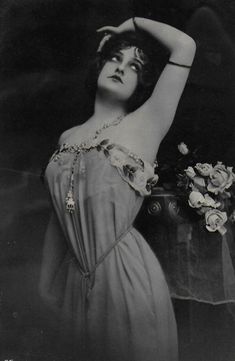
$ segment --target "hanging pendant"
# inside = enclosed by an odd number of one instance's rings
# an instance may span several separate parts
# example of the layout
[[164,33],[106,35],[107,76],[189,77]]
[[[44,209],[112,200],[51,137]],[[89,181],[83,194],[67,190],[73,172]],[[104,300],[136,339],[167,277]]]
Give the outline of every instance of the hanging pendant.
[[[71,174],[70,181],[69,190],[65,199],[66,210],[71,214],[75,212],[75,201],[73,196],[74,192],[74,173],[76,162],[80,153],[89,151],[91,149],[96,147],[98,135],[105,129],[111,126],[118,125],[122,120],[125,116],[125,114],[118,117],[110,123],[105,123],[101,128],[97,130],[93,136],[80,144],[80,145],[75,144],[70,146],[68,143],[63,143],[59,150],[56,151],[52,158],[57,161],[61,155],[62,152],[69,152],[75,154],[75,156],[71,168]],[[85,165],[83,160],[80,169],[80,174],[85,174]]]
[[71,190],[69,190],[66,197],[65,202],[66,206],[66,210],[70,213],[73,213],[75,210],[75,202],[73,198],[73,194]]

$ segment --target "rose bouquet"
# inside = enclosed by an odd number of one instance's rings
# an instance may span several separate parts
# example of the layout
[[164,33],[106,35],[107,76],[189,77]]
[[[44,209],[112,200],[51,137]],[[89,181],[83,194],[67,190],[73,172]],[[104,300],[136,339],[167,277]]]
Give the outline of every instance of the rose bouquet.
[[158,172],[160,182],[165,189],[172,190],[177,194],[182,209],[188,209],[183,216],[196,218],[204,220],[206,229],[210,232],[218,231],[223,235],[226,231],[225,225],[228,220],[235,222],[235,216],[234,203],[235,199],[234,195],[235,175],[232,168],[225,166],[222,162],[218,162],[214,166],[209,163],[199,163],[198,158],[199,147],[193,151],[190,151],[185,143],[181,142],[178,146],[180,157],[172,164],[167,163],[159,167]]
[[[207,163],[196,163],[195,165],[191,165],[179,172],[177,176],[178,180],[177,184],[180,189],[185,191],[188,198],[188,203],[191,208],[195,209],[196,213],[204,218],[207,231],[213,232],[217,231],[223,235],[226,231],[225,225],[228,220],[232,204],[233,186],[235,182],[235,176],[232,167],[227,167],[221,161],[214,165]],[[187,146],[182,142],[178,147],[179,151],[184,155],[189,154]],[[230,220],[235,217],[235,212],[231,210]]]

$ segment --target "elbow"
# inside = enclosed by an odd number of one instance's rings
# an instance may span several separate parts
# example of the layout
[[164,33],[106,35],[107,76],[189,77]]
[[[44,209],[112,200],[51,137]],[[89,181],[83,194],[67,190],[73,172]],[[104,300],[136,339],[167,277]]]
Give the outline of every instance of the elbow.
[[181,51],[190,52],[190,53],[195,54],[196,50],[196,43],[194,39],[186,34],[183,35],[185,36],[180,37],[178,41],[178,47],[179,47]]
[[196,43],[193,38],[185,34],[181,35],[183,36],[180,36],[174,49],[171,54],[171,57],[172,55],[175,61],[176,61],[176,59],[184,64],[191,65],[195,56],[196,50]]

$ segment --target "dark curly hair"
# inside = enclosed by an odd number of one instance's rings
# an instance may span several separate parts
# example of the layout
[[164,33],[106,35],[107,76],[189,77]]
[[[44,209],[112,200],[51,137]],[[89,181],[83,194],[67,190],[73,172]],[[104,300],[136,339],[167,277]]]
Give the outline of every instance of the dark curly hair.
[[112,35],[110,39],[103,45],[102,50],[98,52],[89,69],[86,84],[87,91],[94,100],[97,88],[97,82],[100,72],[104,65],[111,55],[122,49],[133,47],[140,49],[144,57],[144,64],[142,69],[138,74],[138,83],[135,91],[128,101],[127,110],[129,112],[133,111],[143,104],[150,96],[162,70],[167,60],[167,52],[154,38],[154,40],[141,34],[131,33],[126,33],[119,35]]

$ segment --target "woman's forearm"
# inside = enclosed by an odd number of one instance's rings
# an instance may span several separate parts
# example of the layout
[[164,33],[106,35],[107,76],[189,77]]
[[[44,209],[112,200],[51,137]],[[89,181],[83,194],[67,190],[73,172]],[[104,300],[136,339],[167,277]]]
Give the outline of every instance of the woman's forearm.
[[[134,20],[137,27],[159,41],[159,42],[169,50],[170,54],[170,59],[176,62],[180,62],[186,65],[191,65],[195,54],[196,46],[194,40],[189,36],[183,32],[167,24],[152,20],[144,18],[139,17],[135,17]],[[134,31],[135,29],[133,19],[129,19],[120,26],[129,31]]]
[[48,292],[49,292],[58,269],[66,254],[67,248],[62,231],[58,222],[56,215],[53,213],[48,226],[45,237],[44,246],[42,257],[41,271],[39,285],[39,291],[42,297]]

